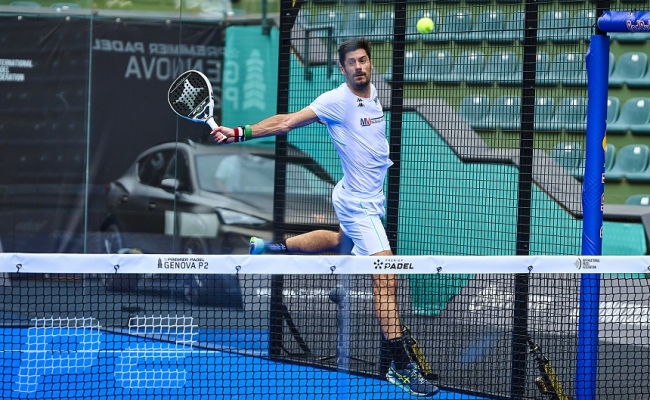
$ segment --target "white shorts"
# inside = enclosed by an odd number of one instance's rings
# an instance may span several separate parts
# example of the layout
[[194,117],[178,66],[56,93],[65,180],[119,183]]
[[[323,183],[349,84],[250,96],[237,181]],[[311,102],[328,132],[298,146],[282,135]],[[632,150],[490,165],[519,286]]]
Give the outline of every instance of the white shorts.
[[345,190],[341,181],[336,186],[332,194],[333,204],[336,213],[339,220],[342,232],[352,240],[354,244],[352,254],[359,256],[366,256],[390,249],[389,243],[386,232],[381,220],[385,213],[385,197],[383,192],[371,197],[362,197]]

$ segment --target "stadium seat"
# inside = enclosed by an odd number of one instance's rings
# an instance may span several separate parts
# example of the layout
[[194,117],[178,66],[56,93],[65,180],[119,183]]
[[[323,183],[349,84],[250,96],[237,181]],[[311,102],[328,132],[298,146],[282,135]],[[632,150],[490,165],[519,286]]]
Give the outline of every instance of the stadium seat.
[[646,53],[642,52],[628,52],[620,55],[617,59],[612,73],[609,78],[609,87],[619,87],[626,84],[629,86],[636,86],[635,83],[643,78],[647,71],[648,67],[648,57]]
[[613,166],[609,171],[605,173],[605,177],[606,181],[620,181],[624,179],[627,179],[628,175],[638,174],[646,169],[648,165],[649,150],[647,145],[641,144],[630,144],[623,147],[616,156]]
[[643,88],[647,89],[650,88],[650,61],[648,67],[644,76],[637,80],[635,80],[633,84],[628,86],[637,88],[635,87]]
[[[440,19],[438,13],[433,11],[420,11],[412,15],[412,16],[407,23],[406,30],[406,42],[416,42],[420,41],[429,42],[443,41],[440,38]],[[427,17],[432,19],[434,23],[434,30],[430,33],[426,34],[422,34],[417,31],[417,20]],[[392,37],[392,31],[391,33],[391,39]]]
[[303,29],[310,28],[312,24],[312,14],[307,10],[303,8],[301,8],[296,18],[296,24],[297,24],[303,27]]
[[75,3],[69,3],[65,2],[63,3],[59,2],[61,3],[54,3],[50,5],[51,8],[58,9],[69,9],[73,8],[77,9],[82,7],[79,4]]
[[636,194],[638,195],[633,195],[627,198],[625,202],[625,205],[635,205],[646,206],[650,206],[650,195],[648,194]]
[[607,107],[607,114],[606,118],[607,124],[615,124],[618,119],[620,111],[620,98],[613,96],[608,96]]
[[454,81],[461,82],[466,82],[466,84],[479,84],[484,69],[485,61],[485,56],[483,52],[479,51],[467,51],[457,56],[453,66],[451,76]]
[[451,77],[453,61],[454,59],[452,54],[446,50],[442,50],[438,51],[430,51],[423,59],[421,65],[421,81],[428,82],[457,83]]
[[493,129],[498,128],[504,131],[515,131],[520,129],[521,123],[521,98],[514,96],[501,96],[496,98],[491,106],[490,111],[486,118],[486,124],[488,127]]
[[623,133],[630,131],[634,134],[650,134],[650,98],[646,97],[636,97],[628,99],[622,106],[619,117],[614,123],[608,125],[608,132]]
[[582,132],[586,132],[587,99],[582,97],[568,97],[562,99],[555,109],[553,117],[551,120],[551,131]]
[[587,82],[586,63],[585,65],[584,56],[580,53],[562,53],[557,55],[550,65],[547,76],[549,84],[561,84],[567,86],[585,86]]
[[583,151],[580,144],[571,142],[561,142],[552,148],[550,154],[551,158],[561,167],[565,169],[567,173],[573,176],[576,176],[576,171],[580,166],[584,157]]
[[470,33],[472,41],[480,42],[480,41],[484,40],[490,43],[500,43],[510,41],[506,36],[504,41],[504,31],[505,17],[503,12],[499,10],[492,10],[481,13],[476,19],[474,25],[473,32]]
[[524,30],[525,12],[513,12],[510,16],[504,23],[503,42],[511,42],[516,41],[523,42],[524,38]]
[[373,13],[368,11],[357,11],[359,12],[354,12],[348,15],[347,19],[344,24],[341,32],[340,41],[341,42],[348,39],[363,36],[365,36],[374,31],[375,25],[375,18]]
[[607,134],[624,134],[628,132],[628,127],[626,123],[620,121],[621,109],[620,99],[616,97],[608,96],[607,115]]
[[535,114],[534,119],[534,129],[537,131],[541,131],[548,130],[551,126],[551,122],[554,114],[555,108],[555,103],[552,97],[536,97],[535,102],[534,110]]
[[440,34],[444,41],[467,42],[465,43],[472,42],[472,26],[473,16],[471,12],[467,11],[452,11],[444,16]]
[[11,6],[30,7],[41,7],[40,3],[39,3],[32,1],[14,1],[10,3]]
[[[316,15],[315,19],[314,17],[312,28],[317,28],[332,27],[332,35],[335,40],[340,35],[342,28],[343,21],[341,14],[334,11],[325,11]],[[327,33],[324,29],[320,31],[316,31],[312,33],[314,37],[327,38]]]
[[568,32],[570,24],[570,15],[568,11],[564,10],[556,10],[552,11],[548,11],[542,14],[539,21],[539,25],[537,35],[537,39],[538,43],[545,43],[549,42],[558,43],[566,42],[568,36]]
[[487,60],[480,80],[485,83],[490,84],[495,83],[506,85],[521,84],[522,80],[522,64],[520,59],[515,53],[509,52],[498,52],[490,55]]
[[468,96],[463,98],[459,108],[459,112],[463,119],[474,129],[490,129],[486,117],[489,113],[490,107],[490,102],[488,96],[478,95],[473,96]]
[[394,25],[394,12],[387,11],[380,14],[376,22],[374,31],[368,36],[371,41],[379,43],[383,42],[387,42],[391,41],[393,37]]
[[544,52],[538,52],[536,55],[536,72],[535,83],[539,85],[549,85],[551,84],[549,80],[548,75],[550,67],[550,55]]
[[608,34],[611,40],[616,41],[623,44],[632,43],[632,44],[637,43],[644,43],[650,39],[650,32],[633,32],[635,33],[627,32],[614,32]]
[[[421,72],[421,60],[420,53],[416,50],[409,50],[405,52],[404,59],[404,82],[421,82],[422,77]],[[385,80],[391,82],[393,81],[392,70],[392,63],[388,68],[387,72],[384,76]]]
[[588,42],[591,36],[594,32],[594,26],[596,22],[596,14],[595,10],[582,10],[576,14],[572,22],[567,35],[571,39],[570,42],[577,42],[581,41]]
[[616,148],[614,144],[609,143],[606,145],[605,160],[605,169],[604,167],[605,172],[610,171],[613,167],[615,159],[616,153]]

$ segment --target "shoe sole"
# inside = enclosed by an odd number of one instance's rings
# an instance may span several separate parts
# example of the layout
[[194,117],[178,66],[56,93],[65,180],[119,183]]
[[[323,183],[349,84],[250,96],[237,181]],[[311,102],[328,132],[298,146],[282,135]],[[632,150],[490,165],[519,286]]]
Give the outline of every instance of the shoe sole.
[[393,376],[387,374],[386,378],[388,382],[400,388],[409,394],[418,397],[431,397],[435,395],[440,391],[438,390],[429,394],[415,392],[408,387],[404,385],[397,379]]

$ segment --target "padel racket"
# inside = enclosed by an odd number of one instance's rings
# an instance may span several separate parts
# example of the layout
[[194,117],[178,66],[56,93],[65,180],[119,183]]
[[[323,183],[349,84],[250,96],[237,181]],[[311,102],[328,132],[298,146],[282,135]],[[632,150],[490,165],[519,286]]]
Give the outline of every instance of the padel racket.
[[168,92],[168,101],[171,108],[180,116],[191,121],[207,123],[213,129],[219,126],[213,119],[214,103],[212,86],[208,78],[202,72],[195,70],[188,70],[180,75],[172,84]]

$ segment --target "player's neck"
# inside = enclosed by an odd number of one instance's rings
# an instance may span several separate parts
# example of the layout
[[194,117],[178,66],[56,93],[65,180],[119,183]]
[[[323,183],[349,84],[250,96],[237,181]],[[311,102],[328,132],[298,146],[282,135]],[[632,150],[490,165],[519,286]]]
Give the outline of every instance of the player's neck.
[[353,87],[350,83],[346,83],[350,91],[356,96],[363,98],[370,98],[371,94],[371,87],[370,83],[360,90]]

